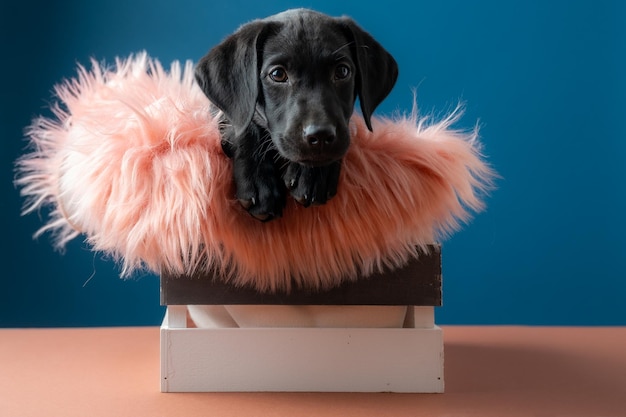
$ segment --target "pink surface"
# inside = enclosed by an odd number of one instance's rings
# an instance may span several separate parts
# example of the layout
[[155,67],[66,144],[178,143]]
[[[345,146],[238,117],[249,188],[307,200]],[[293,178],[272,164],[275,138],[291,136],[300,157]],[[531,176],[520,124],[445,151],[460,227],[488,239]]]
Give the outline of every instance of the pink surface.
[[132,328],[0,330],[0,416],[82,416],[221,416],[482,416],[626,416],[626,328],[484,327],[444,327],[446,394],[334,394],[240,393],[164,394],[159,392],[159,328]]

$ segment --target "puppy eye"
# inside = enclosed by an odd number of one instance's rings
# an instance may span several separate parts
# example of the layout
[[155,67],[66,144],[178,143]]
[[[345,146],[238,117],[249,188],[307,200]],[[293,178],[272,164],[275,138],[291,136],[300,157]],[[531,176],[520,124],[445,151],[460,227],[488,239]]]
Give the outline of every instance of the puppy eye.
[[288,76],[286,70],[282,67],[277,67],[275,68],[269,72],[269,76],[274,82],[283,83],[287,81],[288,80]]
[[345,64],[340,64],[335,67],[334,75],[334,79],[337,80],[342,80],[346,79],[350,76],[351,72],[351,70],[349,66]]

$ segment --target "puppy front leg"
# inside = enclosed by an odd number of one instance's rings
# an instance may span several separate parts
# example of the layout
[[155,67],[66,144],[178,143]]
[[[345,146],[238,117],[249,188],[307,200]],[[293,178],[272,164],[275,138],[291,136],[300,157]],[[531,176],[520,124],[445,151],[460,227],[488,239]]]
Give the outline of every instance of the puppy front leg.
[[336,195],[337,191],[341,167],[341,159],[324,166],[307,166],[292,162],[288,164],[283,176],[284,183],[289,190],[293,198],[305,207],[312,205],[322,205]]
[[228,152],[232,154],[233,162],[233,173],[236,189],[236,197],[242,206],[246,210],[254,217],[262,221],[268,221],[281,216],[286,202],[286,191],[275,163],[278,158],[277,152],[269,139],[264,140],[263,131],[252,123],[242,137],[238,138],[227,146]]

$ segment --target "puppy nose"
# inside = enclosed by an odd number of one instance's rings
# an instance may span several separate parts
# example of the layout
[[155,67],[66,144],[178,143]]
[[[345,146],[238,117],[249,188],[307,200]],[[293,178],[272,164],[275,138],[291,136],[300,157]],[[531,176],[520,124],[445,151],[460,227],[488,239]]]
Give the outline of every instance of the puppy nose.
[[303,130],[303,137],[306,142],[310,147],[315,148],[322,148],[330,145],[335,141],[336,135],[336,131],[334,126],[308,125]]

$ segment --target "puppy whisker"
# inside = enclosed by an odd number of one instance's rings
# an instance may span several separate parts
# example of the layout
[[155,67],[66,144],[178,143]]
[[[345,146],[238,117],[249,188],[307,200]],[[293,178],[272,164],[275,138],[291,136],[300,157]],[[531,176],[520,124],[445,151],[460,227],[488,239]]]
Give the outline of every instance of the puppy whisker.
[[[353,41],[349,41],[351,42],[346,43],[335,50],[333,51],[331,55],[336,55],[343,49],[350,46],[354,45],[355,42]],[[341,56],[337,58],[340,59],[341,59],[342,56]]]
[[271,136],[268,131],[261,136],[259,144],[257,148],[254,153],[261,161],[267,158],[267,154],[271,151],[275,149]]

